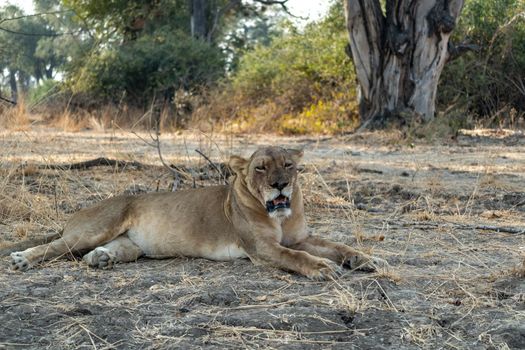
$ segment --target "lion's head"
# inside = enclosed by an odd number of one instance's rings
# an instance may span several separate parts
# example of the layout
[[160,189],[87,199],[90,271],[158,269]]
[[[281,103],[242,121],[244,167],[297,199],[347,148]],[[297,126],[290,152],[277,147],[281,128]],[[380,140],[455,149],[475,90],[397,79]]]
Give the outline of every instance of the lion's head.
[[302,150],[286,149],[279,147],[266,147],[258,150],[248,159],[236,156],[231,157],[229,164],[232,169],[240,179],[244,181],[248,190],[261,204],[266,210],[270,216],[276,218],[289,216],[291,213],[290,203],[292,198],[294,185],[297,178],[297,167],[303,155]]

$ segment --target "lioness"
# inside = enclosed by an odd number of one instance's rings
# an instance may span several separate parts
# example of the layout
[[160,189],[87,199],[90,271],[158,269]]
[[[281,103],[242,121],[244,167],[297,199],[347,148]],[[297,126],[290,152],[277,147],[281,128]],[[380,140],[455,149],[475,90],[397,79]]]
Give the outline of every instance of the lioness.
[[11,254],[11,265],[14,270],[25,270],[40,262],[72,252],[85,254],[82,259],[91,267],[110,268],[117,262],[131,262],[141,257],[162,258],[182,256],[199,257],[221,261],[248,257],[252,262],[271,265],[298,273],[315,280],[334,277],[340,273],[340,266],[369,270],[386,265],[384,260],[372,257],[347,246],[308,234],[306,228],[302,194],[297,182],[297,166],[303,155],[303,151],[274,147],[258,149],[248,160],[234,155],[228,163],[235,174],[231,185],[214,186],[171,193],[153,193],[135,196],[120,196],[105,200],[90,208],[81,210],[74,214],[66,225],[61,235],[57,234],[51,242]]

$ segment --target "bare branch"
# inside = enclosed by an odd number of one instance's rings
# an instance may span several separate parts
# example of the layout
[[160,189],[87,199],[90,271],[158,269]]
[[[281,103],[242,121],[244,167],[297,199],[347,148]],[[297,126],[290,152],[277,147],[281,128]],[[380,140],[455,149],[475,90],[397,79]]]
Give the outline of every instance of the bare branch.
[[207,160],[210,165],[219,173],[219,179],[223,178],[226,185],[228,185],[228,182],[226,177],[220,169],[207,157],[204,153],[197,149],[195,149],[195,153],[196,152],[200,155],[206,160]]
[[18,20],[26,18],[36,17],[48,15],[53,15],[65,13],[70,12],[72,12],[72,10],[63,10],[59,11],[55,11],[38,13],[32,14],[24,15],[8,18],[0,19],[0,24],[5,22]]
[[[209,42],[212,40],[213,36],[217,29],[220,19],[226,14],[238,6],[242,5],[242,0],[230,0],[223,8],[217,9],[214,18],[212,26],[207,35],[207,41]],[[307,18],[295,15],[288,10],[287,3],[290,0],[282,0],[278,1],[274,0],[253,0],[256,2],[261,4],[270,6],[275,5],[279,5],[285,13],[292,17],[301,19],[306,20]]]
[[41,36],[50,37],[57,37],[67,35],[73,35],[77,34],[81,32],[80,30],[76,32],[55,33],[31,33],[14,31],[10,29],[8,29],[4,27],[0,27],[0,31],[3,31],[9,33],[18,35],[31,36],[38,36],[43,37]]
[[[13,34],[19,35],[30,36],[41,36],[56,37],[66,35],[72,35],[77,34],[80,32],[51,33],[31,33],[15,31],[14,30],[3,27],[0,26],[0,30],[6,32]],[[61,14],[70,12],[74,12],[71,10],[63,10],[59,11],[45,12],[32,14],[16,16],[17,17],[6,18],[0,19],[0,24],[10,21],[14,21],[23,19],[27,18]]]
[[86,170],[96,166],[112,166],[118,168],[135,167],[133,168],[141,169],[148,166],[138,161],[129,161],[106,158],[107,157],[100,157],[93,159],[89,160],[80,162],[63,164],[37,164],[36,167],[40,169],[63,170]]
[[160,134],[160,122],[161,112],[159,106],[155,106],[155,111],[154,109],[153,114],[155,125],[155,134],[151,136],[155,146],[160,160],[163,166],[170,171],[174,177],[174,181],[172,191],[176,190],[180,182],[180,172],[175,169],[167,164],[164,159],[162,153],[161,149]]
[[287,5],[288,0],[253,0],[256,2],[265,5],[280,5],[283,11],[287,14],[292,17],[301,19],[305,20],[308,18],[306,18],[292,14],[288,8]]
[[284,6],[285,6],[288,1],[289,0],[283,0],[279,1],[275,0],[274,1],[270,0],[264,1],[266,0],[254,0],[257,2],[261,3],[265,5],[273,5],[278,4]]
[[422,222],[402,221],[402,226],[419,226],[426,227],[424,226],[439,227],[449,227],[463,229],[468,229],[470,230],[475,229],[479,230],[499,232],[513,234],[525,234],[525,228],[521,227],[498,226],[488,225],[478,225],[476,224],[472,225],[453,222],[446,221],[444,222]]
[[456,45],[450,41],[448,43],[448,53],[447,62],[455,59],[459,57],[465,53],[469,51],[479,52],[482,48],[478,45],[474,44],[458,44]]

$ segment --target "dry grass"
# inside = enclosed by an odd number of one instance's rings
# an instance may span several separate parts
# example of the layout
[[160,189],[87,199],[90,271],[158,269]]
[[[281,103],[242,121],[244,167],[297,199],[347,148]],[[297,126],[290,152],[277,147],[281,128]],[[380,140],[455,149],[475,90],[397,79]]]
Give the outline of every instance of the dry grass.
[[152,111],[160,112],[160,128],[162,132],[175,132],[183,128],[196,127],[201,130],[213,131],[215,129],[224,127],[208,119],[197,119],[193,120],[190,112],[196,102],[181,101],[176,109],[173,105],[161,105],[160,100],[145,108],[139,108],[121,103],[117,104],[108,104],[100,106],[91,106],[91,102],[78,101],[73,97],[67,101],[51,106],[47,106],[39,111],[39,118],[47,124],[66,132],[78,132],[84,130],[92,130],[96,132],[130,130],[144,132],[154,127]]
[[[80,262],[57,260],[23,275],[8,271],[4,259],[0,283],[0,347],[8,343],[29,344],[34,347],[148,348],[189,347],[253,348],[258,347],[319,347],[464,348],[472,345],[515,348],[523,320],[524,236],[477,229],[473,225],[524,227],[523,203],[524,146],[460,141],[464,147],[417,144],[413,147],[404,147],[383,133],[367,135],[364,139],[277,138],[272,136],[218,134],[195,132],[161,135],[163,154],[169,164],[185,164],[190,175],[197,175],[197,187],[219,182],[215,174],[195,174],[207,162],[193,150],[199,149],[216,162],[225,162],[231,154],[247,155],[261,143],[306,148],[305,170],[301,175],[310,230],[325,237],[353,245],[389,260],[392,268],[371,274],[347,272],[340,279],[315,283],[287,272],[253,265],[245,261],[218,263],[200,259],[142,260],[137,263],[120,265],[113,272],[88,269]],[[38,129],[0,133],[0,173],[0,245],[58,230],[73,211],[127,190],[141,191],[167,190],[174,180],[160,165],[156,151],[133,134],[99,124],[93,131],[54,132]],[[70,163],[103,156],[116,159],[135,160],[154,166],[139,170],[99,167],[81,171],[39,169],[36,164]],[[192,181],[185,180],[180,187],[191,188]],[[150,139],[147,133],[139,133],[140,138]]]
[[18,102],[17,106],[6,106],[4,105],[0,106],[0,128],[11,130],[19,131],[24,130],[28,130],[30,125],[29,115],[26,109],[26,106],[23,99]]

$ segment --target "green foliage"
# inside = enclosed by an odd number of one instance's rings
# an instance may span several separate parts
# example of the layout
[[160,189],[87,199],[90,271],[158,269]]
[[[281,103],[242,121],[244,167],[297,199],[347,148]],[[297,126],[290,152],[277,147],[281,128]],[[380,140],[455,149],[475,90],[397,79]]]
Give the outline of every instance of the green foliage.
[[172,33],[168,31],[157,30],[154,35],[143,35],[139,39],[107,49],[93,52],[84,64],[71,77],[70,83],[74,91],[88,93],[106,100],[118,100],[125,96],[126,100],[138,106],[147,105],[155,93],[162,92],[167,89],[175,90],[180,88],[189,89],[204,84],[209,84],[222,76],[224,63],[221,51],[203,41],[196,40],[182,33]]
[[0,29],[0,73],[2,77],[2,88],[8,85],[14,98],[17,87],[21,88],[24,93],[33,86],[37,87],[42,80],[55,78],[58,72],[63,73],[68,60],[74,58],[81,47],[78,38],[69,33],[80,31],[71,21],[72,13],[62,9],[58,0],[46,0],[37,2],[35,10],[43,14],[31,16],[25,16],[22,10],[14,5],[10,5],[0,8],[0,17],[2,21]]
[[226,35],[226,27],[236,28],[236,21],[229,23],[231,19],[240,20],[233,10],[216,19],[214,8],[221,9],[229,2],[225,0],[209,1],[207,8],[207,29],[214,32],[209,33],[209,37],[198,39],[191,36],[191,1],[183,0],[134,0],[130,1],[74,0],[65,0],[66,4],[75,10],[78,22],[88,27],[91,35],[95,40],[96,45],[73,63],[68,71],[68,84],[74,92],[81,93],[103,101],[123,101],[137,106],[148,107],[153,96],[163,95],[172,99],[176,90],[182,89],[187,91],[214,84],[219,78],[224,77],[228,65],[232,67],[246,42],[253,39],[251,35],[232,49],[233,38],[238,38],[232,31],[222,43],[218,40]]
[[63,0],[64,4],[75,11],[77,22],[87,28],[92,36],[101,42],[117,42],[132,40],[144,34],[151,34],[159,28],[166,26],[175,31],[184,31],[186,35],[190,33],[190,14],[189,1],[185,0],[115,0],[111,1],[103,0]]
[[288,22],[281,23],[283,35],[275,39],[267,46],[260,44],[241,58],[238,71],[231,77],[231,92],[235,97],[236,103],[242,105],[243,109],[235,114],[239,117],[257,124],[257,120],[272,120],[271,127],[289,133],[299,133],[314,132],[318,133],[343,131],[352,125],[352,119],[357,116],[355,103],[348,103],[355,100],[355,77],[353,65],[345,53],[347,38],[341,2],[336,2],[332,7],[327,17],[319,22],[309,24],[301,31]]
[[[14,5],[8,5],[0,10],[0,18],[20,18],[16,20],[4,20],[0,34],[0,61],[1,71],[7,70],[11,73],[21,76],[28,76],[36,73],[42,66],[42,62],[39,62],[33,58],[38,45],[38,36],[26,35],[24,33],[39,33],[48,34],[49,32],[43,23],[33,18],[23,18],[23,11]],[[21,88],[26,88],[26,81],[20,81]]]
[[507,125],[516,126],[516,111],[522,115],[525,110],[525,54],[525,3],[521,0],[500,0],[496,1],[472,0],[466,2],[459,24],[454,33],[454,42],[467,42],[476,44],[482,49],[477,53],[468,53],[447,64],[443,73],[438,93],[439,103],[443,107],[453,104],[477,118],[481,118],[495,126]]
[[[290,114],[284,115],[281,119],[278,130],[283,133],[288,134],[304,134],[313,133],[317,134],[330,133],[339,133],[353,130],[358,126],[357,103],[355,98],[348,99],[348,95],[340,93],[340,96],[331,96],[331,99],[327,101],[320,100],[306,108],[297,114]],[[353,115],[351,111],[355,111]]]
[[59,93],[61,88],[61,82],[51,79],[47,79],[40,84],[29,91],[28,98],[28,102],[30,106],[34,106],[38,104],[42,103],[48,99],[52,99],[55,95]]

